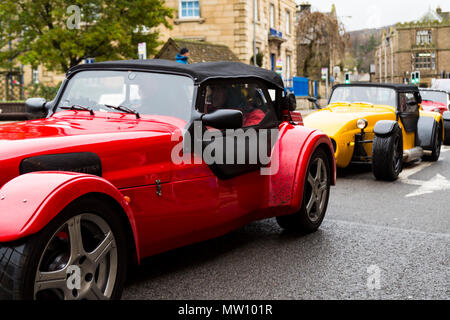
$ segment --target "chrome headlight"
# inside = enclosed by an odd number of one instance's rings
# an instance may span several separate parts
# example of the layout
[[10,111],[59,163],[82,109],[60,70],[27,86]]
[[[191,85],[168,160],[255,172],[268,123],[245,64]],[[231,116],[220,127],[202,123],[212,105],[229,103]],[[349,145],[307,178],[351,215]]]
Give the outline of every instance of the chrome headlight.
[[357,127],[362,130],[365,130],[363,129],[367,128],[368,124],[368,121],[365,119],[361,119],[357,120]]

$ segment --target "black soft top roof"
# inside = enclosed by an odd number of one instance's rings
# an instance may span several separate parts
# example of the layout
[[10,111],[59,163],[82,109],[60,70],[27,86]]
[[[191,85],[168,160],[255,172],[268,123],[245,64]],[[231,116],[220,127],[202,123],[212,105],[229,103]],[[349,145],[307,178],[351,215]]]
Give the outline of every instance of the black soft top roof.
[[402,92],[411,92],[411,91],[415,92],[419,92],[419,90],[417,86],[416,85],[404,84],[381,83],[380,83],[354,83],[350,84],[344,84],[334,85],[333,90],[338,87],[359,86],[376,87],[389,88]]
[[275,87],[280,89],[284,89],[284,84],[281,77],[275,72],[249,65],[237,62],[211,62],[191,64],[186,65],[167,60],[157,59],[151,60],[124,60],[104,62],[89,64],[83,64],[73,67],[68,71],[67,75],[84,70],[108,70],[112,69],[139,70],[143,70],[172,73],[186,75],[192,77],[197,85],[209,80],[216,79],[256,78],[266,82],[271,87]]

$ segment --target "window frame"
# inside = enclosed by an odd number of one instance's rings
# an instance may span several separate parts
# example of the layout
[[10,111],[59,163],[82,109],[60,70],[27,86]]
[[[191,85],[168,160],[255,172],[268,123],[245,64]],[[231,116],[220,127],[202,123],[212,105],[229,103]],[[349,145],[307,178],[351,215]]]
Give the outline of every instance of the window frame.
[[269,24],[270,28],[275,29],[275,5],[272,3],[270,3],[269,8]]
[[278,91],[278,89],[269,87],[265,82],[259,79],[255,78],[241,78],[239,79],[212,79],[202,84],[198,92],[197,101],[195,107],[195,111],[205,115],[206,88],[211,85],[221,85],[244,84],[256,84],[263,91],[264,97],[267,102],[267,111],[266,115],[259,124],[251,126],[242,127],[242,129],[252,128],[261,129],[265,129],[278,127],[280,119],[277,110],[277,104],[276,100],[273,100],[268,91],[271,89]]
[[286,55],[286,79],[290,79],[291,77],[291,66],[292,62],[291,60],[292,58],[290,54],[288,52]]
[[291,14],[290,10],[286,10],[285,13],[285,18],[286,20],[285,27],[286,31],[285,29],[287,35],[291,35]]
[[417,30],[416,33],[416,45],[424,45],[431,44],[432,42],[432,32],[431,30],[427,30],[421,29],[423,30]]
[[33,68],[32,71],[32,84],[38,84],[40,83],[40,79],[39,79],[40,77],[39,68]]
[[[197,19],[201,18],[200,7],[200,0],[179,0],[178,17],[180,19]],[[182,5],[184,3],[189,3],[187,2],[198,3],[198,15],[187,16],[183,16],[183,12]],[[195,13],[195,9],[193,9],[194,11]]]
[[416,69],[418,69],[435,70],[436,66],[436,53],[434,52],[416,52],[415,57],[414,65]]

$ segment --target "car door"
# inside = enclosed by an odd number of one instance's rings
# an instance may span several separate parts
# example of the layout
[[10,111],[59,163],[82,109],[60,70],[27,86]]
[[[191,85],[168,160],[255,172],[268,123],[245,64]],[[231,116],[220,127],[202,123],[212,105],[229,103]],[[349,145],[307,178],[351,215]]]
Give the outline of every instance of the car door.
[[274,104],[265,85],[261,81],[247,79],[236,81],[225,80],[211,82],[204,86],[201,97],[201,101],[198,107],[199,111],[205,114],[224,109],[232,109],[242,111],[243,117],[242,127],[236,130],[218,130],[214,128],[203,128],[204,137],[202,139],[203,149],[203,158],[217,177],[222,180],[231,179],[252,172],[256,171],[269,164],[273,147],[278,137],[278,121],[274,108]]
[[411,92],[399,92],[399,101],[398,114],[406,132],[409,133],[415,132],[417,129],[417,125],[419,118],[419,96],[418,92],[409,91]]

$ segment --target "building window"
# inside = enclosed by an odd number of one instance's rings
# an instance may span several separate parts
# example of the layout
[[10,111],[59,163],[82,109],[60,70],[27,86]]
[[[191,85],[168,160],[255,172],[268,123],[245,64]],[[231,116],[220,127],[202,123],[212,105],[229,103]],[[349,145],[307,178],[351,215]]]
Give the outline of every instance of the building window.
[[259,13],[260,9],[259,5],[259,0],[254,0],[254,16],[256,21],[260,21],[260,15]]
[[34,84],[38,84],[39,82],[39,71],[37,68],[32,70],[32,83]]
[[286,34],[290,34],[291,32],[291,16],[289,11],[286,11]]
[[430,44],[432,41],[432,34],[430,30],[419,30],[421,31],[417,31],[417,35],[416,42],[417,45]]
[[270,4],[270,9],[269,13],[270,21],[270,28],[275,28],[275,8],[274,4]]
[[180,18],[200,18],[199,0],[180,0],[180,5],[179,10],[180,14]]
[[415,60],[415,68],[418,69],[435,69],[435,54],[434,52],[432,53],[416,53]]
[[287,80],[291,78],[291,57],[290,55],[286,55],[286,78]]

